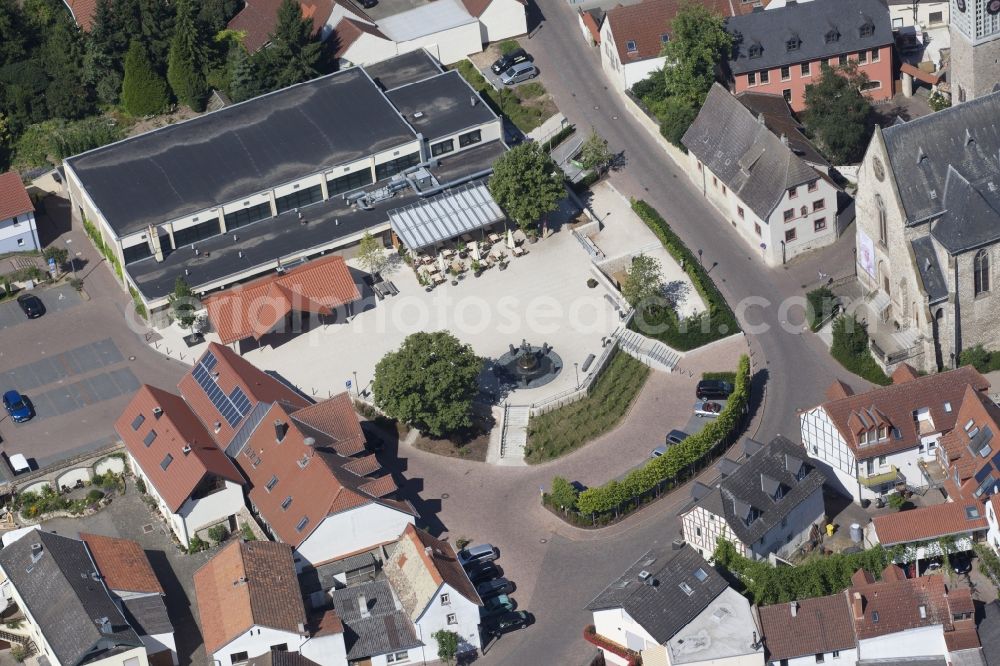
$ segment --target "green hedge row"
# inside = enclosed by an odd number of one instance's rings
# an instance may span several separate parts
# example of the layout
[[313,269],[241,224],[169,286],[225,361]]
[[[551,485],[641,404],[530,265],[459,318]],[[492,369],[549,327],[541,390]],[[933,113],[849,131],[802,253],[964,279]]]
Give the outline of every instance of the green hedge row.
[[647,334],[642,328],[650,329],[654,325],[660,330],[648,333],[676,349],[687,351],[739,332],[741,328],[732,310],[711,278],[695,256],[657,211],[643,200],[632,200],[632,209],[654,233],[671,256],[682,266],[707,307],[706,313],[680,320],[671,308],[660,308],[661,315],[653,321],[646,318],[646,326],[634,319],[631,327],[641,333]]
[[[606,514],[621,512],[624,504],[658,489],[663,482],[674,482],[695,469],[709,457],[720,443],[724,442],[742,425],[749,400],[750,371],[748,358],[745,354],[739,361],[734,390],[721,414],[698,433],[692,435],[679,444],[670,447],[663,456],[650,459],[645,465],[632,471],[621,481],[613,480],[601,486],[585,490],[576,497],[574,512],[593,518]],[[636,502],[625,508],[626,513],[642,503]]]
[[546,141],[541,144],[542,151],[549,152],[554,148],[559,145],[576,131],[575,125],[569,124],[559,130],[556,134]]
[[869,348],[869,338],[866,324],[850,315],[844,314],[834,320],[832,328],[832,343],[830,353],[845,369],[875,384],[883,386],[891,384],[891,378],[886,375],[873,356]]
[[713,557],[715,564],[733,573],[745,586],[745,595],[758,605],[781,603],[839,593],[851,585],[851,576],[859,569],[864,569],[878,579],[902,548],[886,549],[880,546],[855,553],[845,554],[841,553],[814,557],[795,567],[784,566],[777,568],[765,560],[755,561],[740,555],[732,543],[720,538]]

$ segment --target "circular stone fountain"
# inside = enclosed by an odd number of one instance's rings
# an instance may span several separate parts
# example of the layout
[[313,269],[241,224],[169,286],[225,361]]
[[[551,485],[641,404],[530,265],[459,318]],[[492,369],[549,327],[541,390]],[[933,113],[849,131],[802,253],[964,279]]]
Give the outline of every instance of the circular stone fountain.
[[496,367],[504,377],[518,388],[535,388],[547,384],[555,379],[561,371],[563,366],[560,356],[545,342],[540,348],[529,344],[523,339],[521,344],[518,348],[511,344],[509,350],[496,361]]

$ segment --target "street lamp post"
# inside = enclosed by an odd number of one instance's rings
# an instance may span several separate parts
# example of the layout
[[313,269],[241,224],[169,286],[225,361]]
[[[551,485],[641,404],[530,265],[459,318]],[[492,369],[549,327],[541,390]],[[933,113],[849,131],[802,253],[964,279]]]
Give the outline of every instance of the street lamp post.
[[69,254],[69,259],[71,263],[71,267],[73,274],[73,279],[76,279],[75,261],[75,257],[73,254],[72,243],[72,239],[67,238],[65,241]]
[[698,252],[699,262],[702,267],[703,267],[703,261],[702,257],[703,255],[703,251],[702,249],[698,249],[697,254]]
[[353,370],[354,384],[355,388],[357,397],[360,397],[360,388],[358,384],[357,376],[357,372]]
[[576,387],[578,391],[580,384],[578,370],[578,366],[579,366],[578,362],[574,362],[574,368],[576,376]]

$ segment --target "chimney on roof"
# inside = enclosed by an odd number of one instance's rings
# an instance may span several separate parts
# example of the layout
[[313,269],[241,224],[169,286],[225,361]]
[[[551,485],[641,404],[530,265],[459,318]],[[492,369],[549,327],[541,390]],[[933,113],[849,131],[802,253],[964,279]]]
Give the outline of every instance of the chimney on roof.
[[186,443],[182,449],[182,453],[186,456],[187,455],[192,451],[192,447],[190,443]]
[[154,417],[158,419],[161,415],[162,417],[163,412],[162,408],[158,406],[155,406],[152,411]]
[[965,130],[965,145],[967,146],[972,143],[974,143],[974,139],[969,129],[967,127]]
[[274,422],[274,426],[276,441],[277,443],[281,443],[285,437],[288,430],[288,424],[284,422],[277,418]]
[[369,618],[370,614],[366,598],[363,594],[357,597],[359,611],[362,618]]
[[102,616],[94,619],[94,621],[101,633],[107,634],[112,632],[112,626],[108,617]]
[[797,616],[798,606],[798,602],[794,600],[790,602],[790,613],[792,617],[796,617]]
[[782,144],[783,145],[787,147],[788,145],[788,139],[787,137],[783,132],[780,136],[780,140]]
[[476,95],[470,95],[470,105],[474,107],[478,104],[478,99]]
[[41,558],[44,552],[43,546],[40,542],[31,544],[31,560],[32,564],[37,563]]
[[426,555],[430,557],[433,557],[433,548],[430,546],[425,546],[424,550]]
[[218,434],[221,430],[221,422],[217,420],[214,424],[214,432]]
[[246,584],[248,579],[244,576],[242,576],[237,579],[233,581],[233,587],[235,587],[241,584]]
[[861,621],[864,617],[864,598],[860,592],[854,592],[852,598],[852,608],[855,621]]
[[305,625],[302,623],[298,623],[297,626],[298,633],[303,634],[305,633]]
[[311,437],[308,437],[304,438],[303,443],[307,446],[312,447],[316,445],[316,441],[315,438]]

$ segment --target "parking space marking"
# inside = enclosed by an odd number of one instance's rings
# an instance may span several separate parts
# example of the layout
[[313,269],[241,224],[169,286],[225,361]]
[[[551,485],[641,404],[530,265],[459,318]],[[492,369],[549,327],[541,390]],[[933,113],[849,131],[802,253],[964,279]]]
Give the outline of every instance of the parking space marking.
[[139,388],[140,384],[130,368],[123,368],[52,389],[35,396],[29,396],[35,406],[36,415],[33,420],[41,420],[49,416],[57,416],[67,414],[119,396],[133,392]]
[[[50,289],[38,290],[31,292],[41,299],[47,312],[52,313],[64,311],[79,305],[83,302],[78,293],[71,287],[64,285]],[[0,304],[0,330],[33,322],[27,319],[20,307],[15,301]]]
[[1,374],[7,386],[25,391],[120,362],[125,359],[111,338],[107,338],[93,343],[48,357],[5,371]]
[[112,379],[118,386],[120,390],[120,394],[130,393],[136,391],[140,388],[141,384],[129,368],[122,368],[108,373]]

